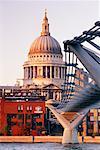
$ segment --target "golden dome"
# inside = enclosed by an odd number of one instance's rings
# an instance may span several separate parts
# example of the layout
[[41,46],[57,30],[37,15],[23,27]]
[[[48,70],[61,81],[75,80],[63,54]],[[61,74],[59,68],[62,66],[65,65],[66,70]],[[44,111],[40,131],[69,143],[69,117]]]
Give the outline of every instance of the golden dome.
[[32,44],[30,49],[29,54],[30,55],[37,53],[46,53],[57,54],[61,54],[62,56],[61,48],[59,44],[56,39],[51,36],[50,37],[49,27],[47,15],[46,11],[45,14],[45,16],[43,20],[42,27],[41,37],[40,35]]

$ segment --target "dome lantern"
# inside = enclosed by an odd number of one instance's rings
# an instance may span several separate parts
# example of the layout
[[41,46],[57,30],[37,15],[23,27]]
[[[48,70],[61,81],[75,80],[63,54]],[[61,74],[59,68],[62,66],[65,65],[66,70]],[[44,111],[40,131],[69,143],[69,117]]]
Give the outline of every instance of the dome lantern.
[[45,35],[50,35],[49,30],[49,24],[48,23],[47,12],[45,8],[45,14],[42,25],[42,30],[41,35],[47,36]]

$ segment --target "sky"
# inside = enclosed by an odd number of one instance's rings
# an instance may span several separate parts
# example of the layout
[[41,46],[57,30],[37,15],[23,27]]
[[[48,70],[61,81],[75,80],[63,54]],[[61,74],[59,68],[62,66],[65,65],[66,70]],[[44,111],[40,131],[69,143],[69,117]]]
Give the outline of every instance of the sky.
[[63,41],[72,39],[76,36],[79,36],[84,30],[88,30],[89,29],[93,26],[95,22],[100,20],[100,1],[98,0],[49,0],[51,1],[45,0],[46,1],[40,0],[35,1],[33,0],[0,0],[0,85],[13,85],[15,84],[17,79],[23,79],[23,65],[24,63],[27,59],[27,55],[31,45],[35,39],[39,36],[40,36],[42,19],[43,19],[45,9],[47,9],[47,14],[49,22],[51,36],[53,36],[60,44],[63,52]]

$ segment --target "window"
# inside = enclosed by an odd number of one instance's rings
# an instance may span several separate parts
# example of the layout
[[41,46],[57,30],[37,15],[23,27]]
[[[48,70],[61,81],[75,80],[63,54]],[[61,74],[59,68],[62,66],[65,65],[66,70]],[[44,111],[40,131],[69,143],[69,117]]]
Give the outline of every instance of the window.
[[0,89],[0,97],[2,97],[2,89]]
[[28,119],[26,120],[31,119],[31,114],[26,114],[26,119]]
[[30,111],[32,111],[32,106],[30,106]]
[[31,122],[26,122],[26,126],[31,126]]
[[23,119],[23,114],[18,114],[17,118],[18,116],[18,119]]
[[23,122],[18,122],[18,126],[22,126],[23,124]]
[[26,110],[28,111],[32,111],[32,106],[26,106]]
[[42,126],[42,122],[36,122],[36,126]]
[[15,114],[8,115],[12,118],[16,118],[18,116],[16,114]]
[[26,95],[25,91],[22,95],[22,96],[26,96]]
[[94,116],[90,116],[90,121],[94,121]]
[[34,114],[33,117],[36,118],[41,118],[41,114]]
[[31,96],[31,93],[28,93],[28,96]]
[[18,111],[23,111],[23,105],[18,105]]

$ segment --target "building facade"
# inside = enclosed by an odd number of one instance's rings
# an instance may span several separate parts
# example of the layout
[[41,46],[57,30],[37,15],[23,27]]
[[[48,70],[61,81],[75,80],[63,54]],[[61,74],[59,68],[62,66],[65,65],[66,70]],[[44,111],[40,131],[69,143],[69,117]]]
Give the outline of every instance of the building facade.
[[21,91],[23,90],[17,91],[18,90],[9,93],[5,91],[4,97],[1,97],[0,100],[0,135],[18,136],[29,135],[35,136],[36,135],[45,135],[46,131],[45,124],[46,120],[45,119],[46,114],[45,101],[42,97],[34,96],[33,98],[33,92],[27,91]]

